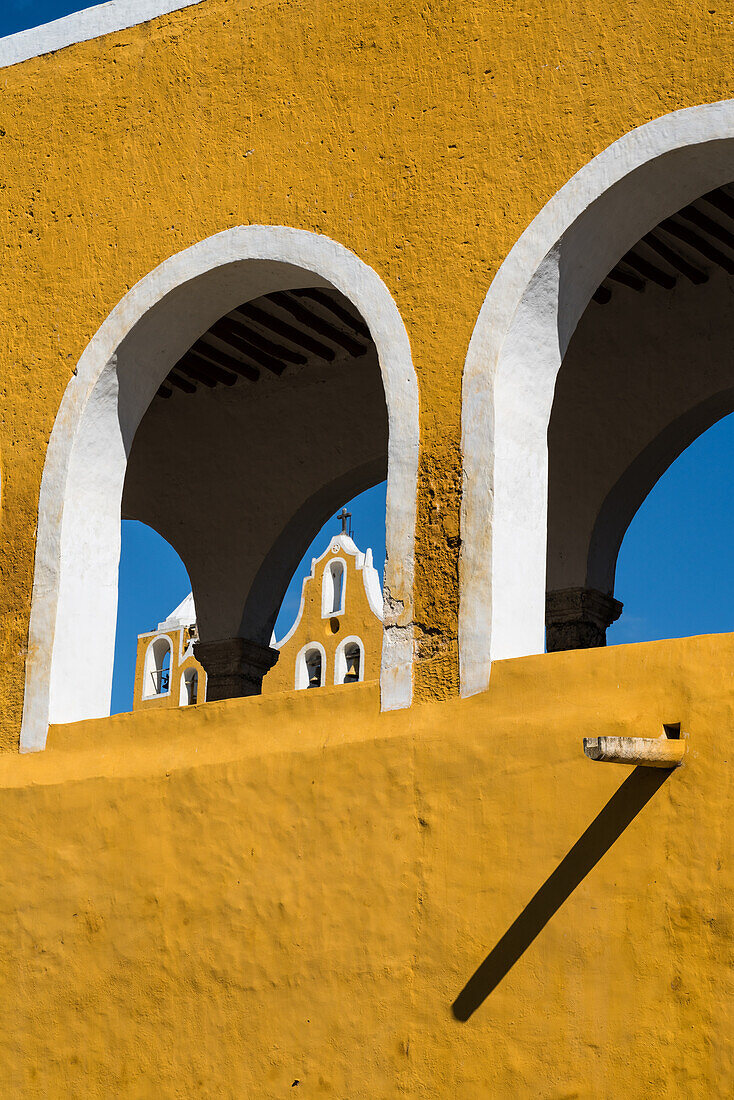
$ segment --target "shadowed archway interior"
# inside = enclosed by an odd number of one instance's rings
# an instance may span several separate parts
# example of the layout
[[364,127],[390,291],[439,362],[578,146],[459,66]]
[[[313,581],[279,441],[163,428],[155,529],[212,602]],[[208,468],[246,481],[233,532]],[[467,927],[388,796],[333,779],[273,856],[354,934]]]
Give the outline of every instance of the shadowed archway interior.
[[571,339],[557,379],[548,436],[549,472],[546,639],[549,651],[605,645],[606,628],[620,616],[624,594],[615,592],[615,567],[620,545],[630,522],[655,483],[688,445],[720,418],[734,410],[734,223],[734,191],[726,185],[704,195],[661,222],[622,257],[596,290]]
[[138,427],[130,452],[122,500],[122,518],[140,520],[157,530],[177,550],[192,580],[199,630],[198,656],[208,673],[208,699],[259,692],[262,678],[278,657],[270,645],[275,619],[289,581],[308,544],[325,521],[348,499],[386,478],[389,424],[377,352],[366,323],[343,295],[331,288],[304,287],[271,293],[244,303],[210,325],[169,371]]

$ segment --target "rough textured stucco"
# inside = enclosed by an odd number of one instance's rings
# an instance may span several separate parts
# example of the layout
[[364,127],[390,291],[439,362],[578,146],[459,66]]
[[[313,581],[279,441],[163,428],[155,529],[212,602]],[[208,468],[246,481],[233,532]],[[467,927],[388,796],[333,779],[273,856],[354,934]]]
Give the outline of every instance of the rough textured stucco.
[[[724,1097],[734,1090],[732,1051],[732,775],[726,741],[732,724],[734,636],[718,636],[519,659],[496,664],[490,693],[380,715],[377,686],[368,684],[136,714],[52,729],[47,752],[0,760],[0,848],[3,853],[0,990],[6,1017],[0,1038],[0,1091],[9,1096],[157,1096],[414,1098],[445,1097]],[[690,735],[686,764],[661,782],[622,766],[592,763],[583,754],[582,735],[656,735],[677,720]],[[460,992],[519,916],[509,937],[462,1001]],[[451,1012],[457,997],[464,1016],[472,997],[480,1002],[464,1023]]]
[[701,4],[564,3],[435,5],[314,5],[275,3],[253,8],[224,0],[210,0],[150,23],[1,71],[0,144],[2,151],[2,382],[3,540],[0,552],[3,680],[0,697],[4,747],[17,745],[38,494],[45,446],[65,386],[85,344],[127,289],[165,257],[223,228],[252,222],[290,225],[327,234],[353,250],[384,278],[406,321],[421,389],[423,513],[433,483],[449,534],[434,524],[419,524],[416,558],[417,632],[436,640],[423,646],[415,680],[417,697],[457,690],[455,566],[458,522],[460,378],[470,333],[491,278],[516,238],[544,203],[580,166],[630,128],[677,108],[724,98],[732,92],[727,57],[733,36],[727,13]]

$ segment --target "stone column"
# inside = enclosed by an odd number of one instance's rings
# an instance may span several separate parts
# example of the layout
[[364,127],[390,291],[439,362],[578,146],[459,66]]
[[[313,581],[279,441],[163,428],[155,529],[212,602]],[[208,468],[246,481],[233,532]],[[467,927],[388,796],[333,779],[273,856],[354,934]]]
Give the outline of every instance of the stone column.
[[547,592],[546,597],[546,648],[548,652],[599,647],[606,646],[606,629],[621,616],[623,604],[612,597],[592,588],[575,587]]
[[203,667],[207,675],[206,694],[207,701],[262,694],[262,680],[278,659],[280,651],[239,637],[216,641],[196,642],[194,646],[194,655]]

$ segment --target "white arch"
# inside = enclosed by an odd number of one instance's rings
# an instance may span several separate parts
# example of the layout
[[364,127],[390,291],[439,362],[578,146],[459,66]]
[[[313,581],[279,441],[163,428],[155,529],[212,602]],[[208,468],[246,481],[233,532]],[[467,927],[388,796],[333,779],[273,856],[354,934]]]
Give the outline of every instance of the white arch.
[[199,691],[199,677],[198,668],[191,667],[184,670],[180,677],[179,684],[179,706],[191,705],[189,700],[190,688],[193,692],[192,684],[196,687],[194,703],[200,702]]
[[298,690],[309,689],[309,676],[307,664],[307,657],[313,651],[317,651],[321,659],[321,667],[320,686],[324,686],[326,682],[326,674],[327,662],[325,650],[322,644],[316,641],[310,641],[298,651],[295,663],[294,689]]
[[685,109],[656,119],[623,136],[579,171],[545,206],[515,244],[493,280],[471,338],[464,370],[462,421],[463,470],[462,545],[460,568],[460,655],[462,695],[487,689],[491,660],[544,651],[547,484],[547,436],[556,376],[574,329],[596,287],[621,256],[655,225],[700,195],[734,179],[734,99],[719,103]]
[[[173,649],[170,637],[165,634],[159,634],[149,641],[144,660],[143,675],[142,698],[147,699],[169,695],[171,691],[171,681],[173,669]],[[163,671],[166,655],[169,657],[169,675],[168,686],[165,691],[161,691],[161,675]]]
[[362,639],[355,635],[351,635],[342,640],[336,650],[334,664],[334,685],[343,685],[347,670],[345,652],[348,645],[355,645],[358,647],[360,654],[359,677],[359,682],[363,682],[364,678],[365,662],[365,647]]
[[[322,618],[343,614],[346,602],[347,569],[345,560],[339,556],[332,559],[324,569],[322,577]],[[334,568],[339,565],[339,572]],[[337,606],[337,595],[339,598]]]
[[44,748],[49,722],[66,722],[109,713],[120,543],[120,504],[127,457],[138,424],[169,368],[213,321],[249,298],[302,284],[306,273],[312,285],[332,286],[346,296],[361,313],[375,342],[381,369],[389,423],[386,534],[385,619],[381,680],[383,710],[408,706],[412,697],[412,601],[419,432],[417,384],[406,329],[387,287],[373,270],[347,249],[325,236],[286,227],[246,226],[223,231],[169,258],[134,286],[105,320],[84,351],[65,392],[48,445],[41,486],[21,744],[21,752]]

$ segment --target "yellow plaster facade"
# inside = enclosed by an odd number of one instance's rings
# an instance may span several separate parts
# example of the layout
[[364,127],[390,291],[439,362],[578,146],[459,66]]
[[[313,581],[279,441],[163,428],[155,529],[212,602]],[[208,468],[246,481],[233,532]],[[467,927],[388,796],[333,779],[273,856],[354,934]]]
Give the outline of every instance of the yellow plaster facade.
[[330,236],[356,253],[384,279],[407,326],[421,397],[421,451],[415,581],[418,698],[455,694],[458,682],[457,648],[461,375],[468,342],[487,288],[509,249],[542,206],[579,168],[629,130],[675,109],[723,100],[732,93],[728,58],[734,34],[727,10],[702,3],[564,3],[432,5],[344,3],[336,9],[291,2],[243,5],[233,0],[207,0],[156,20],[2,69],[0,111],[3,253],[0,444],[4,525],[0,562],[2,612],[0,718],[4,748],[18,746],[39,489],[47,442],[66,386],[88,341],[131,286],[171,255],[228,227],[253,223],[293,226]]
[[[497,663],[490,693],[381,715],[376,684],[298,692],[126,715],[51,730],[47,751],[0,760],[0,841],[3,853],[2,988],[5,1022],[0,1038],[2,1090],[6,1096],[141,1096],[445,1098],[528,1097],[727,1097],[734,1087],[733,1022],[731,766],[726,741],[732,722],[733,636],[727,635],[538,656]],[[690,737],[684,765],[672,773],[593,763],[582,752],[582,734],[659,735],[663,722],[679,722]]]
[[[733,32],[729,9],[697,2],[409,3],[206,2],[0,70],[2,281],[0,288],[0,661],[0,849],[3,853],[1,1092],[8,1096],[429,1097],[724,1097],[733,1092],[731,768],[728,761],[734,637],[725,635],[496,662],[489,691],[460,701],[457,645],[462,368],[481,304],[506,255],[537,213],[580,168],[633,128],[674,111],[730,97]],[[222,230],[254,224],[296,227],[337,240],[379,273],[405,322],[420,390],[420,462],[414,603],[416,637],[415,706],[380,714],[377,685],[283,693],[53,727],[45,753],[18,755],[41,477],[61,399],[86,346],[129,289],[166,259]],[[584,734],[654,735],[678,720],[690,736],[685,765],[671,775],[591,763],[580,749]]]
[[[300,608],[292,628],[278,646],[280,655],[276,664],[263,681],[263,694],[307,687],[306,656],[314,648],[320,655],[321,687],[342,684],[346,668],[342,658],[346,643],[359,645],[360,653],[357,681],[375,681],[379,678],[382,643],[382,619],[378,602],[382,597],[378,576],[372,565],[371,550],[367,562],[350,537],[342,534],[332,538],[323,553],[313,561],[309,575],[304,579]],[[335,600],[333,585],[329,583],[329,574],[335,565],[344,569],[339,573],[342,598]],[[368,583],[372,584],[372,605],[368,591]],[[297,682],[301,672],[303,683]]]

